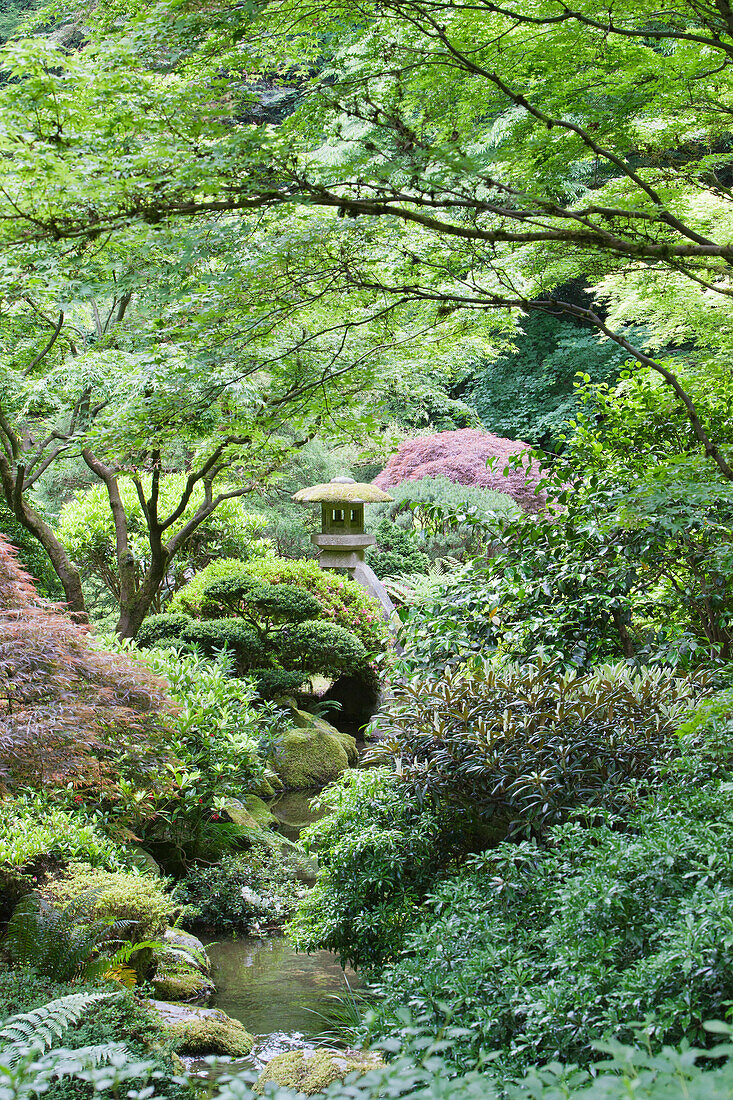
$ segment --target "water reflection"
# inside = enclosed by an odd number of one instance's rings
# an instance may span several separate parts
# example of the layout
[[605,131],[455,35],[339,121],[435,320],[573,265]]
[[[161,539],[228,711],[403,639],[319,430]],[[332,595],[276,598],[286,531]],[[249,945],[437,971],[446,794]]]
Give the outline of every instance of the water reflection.
[[[251,1033],[260,1036],[270,1036],[279,1033],[309,1037],[323,1031],[327,1024],[316,1013],[327,1014],[331,995],[345,991],[344,971],[335,955],[324,950],[309,955],[296,953],[287,937],[271,937],[265,939],[247,938],[220,942],[209,946],[208,953],[212,962],[212,975],[218,989],[210,1004],[242,1022]],[[358,988],[361,984],[353,970],[347,967],[346,974],[351,988]]]

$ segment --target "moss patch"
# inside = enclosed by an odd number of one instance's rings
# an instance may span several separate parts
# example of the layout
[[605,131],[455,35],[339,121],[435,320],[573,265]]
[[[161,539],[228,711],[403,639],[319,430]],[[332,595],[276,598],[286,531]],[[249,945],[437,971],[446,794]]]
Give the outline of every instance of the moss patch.
[[83,864],[71,864],[63,877],[51,880],[43,886],[43,896],[60,907],[89,891],[95,891],[98,895],[93,907],[95,917],[136,922],[131,938],[136,941],[160,937],[175,914],[176,909],[162,882],[148,874],[112,873]]
[[183,1054],[204,1056],[214,1054],[236,1058],[244,1057],[251,1052],[254,1042],[254,1038],[239,1021],[235,1020],[218,1010],[213,1010],[200,1015],[194,1015],[189,1019],[167,1029],[169,1037],[176,1041],[178,1051]]
[[349,760],[346,750],[339,739],[330,733],[317,729],[296,729],[285,732],[273,760],[274,766],[287,789],[297,790],[322,787],[333,781],[349,767]]
[[214,983],[197,969],[181,965],[174,969],[168,969],[161,973],[156,973],[152,980],[152,985],[157,997],[165,1001],[176,1001],[192,1003],[207,1000],[215,990]]
[[332,1082],[343,1079],[352,1073],[364,1074],[384,1064],[378,1053],[338,1051],[322,1049],[310,1051],[290,1051],[275,1056],[267,1065],[260,1075],[253,1090],[261,1094],[266,1083],[272,1081],[283,1087],[293,1088],[307,1095],[311,1095],[322,1092]]

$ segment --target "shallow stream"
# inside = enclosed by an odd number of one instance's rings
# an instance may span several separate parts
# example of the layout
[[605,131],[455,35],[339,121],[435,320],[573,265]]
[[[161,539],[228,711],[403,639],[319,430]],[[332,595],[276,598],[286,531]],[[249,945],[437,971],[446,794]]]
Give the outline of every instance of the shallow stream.
[[[279,934],[263,938],[245,937],[206,944],[217,991],[209,1003],[242,1023],[257,1039],[251,1057],[222,1067],[226,1073],[247,1067],[258,1071],[275,1055],[287,1050],[310,1048],[318,1045],[316,1037],[329,1026],[329,1010],[335,996],[349,991],[346,982],[354,990],[362,984],[352,969],[343,970],[336,956],[326,950],[308,954],[296,953],[287,937]],[[321,813],[311,809],[309,801],[318,792],[304,791],[285,793],[269,807],[278,819],[280,831],[289,838],[296,841],[302,828],[321,817]],[[212,1070],[204,1069],[207,1077]]]
[[[287,937],[275,936],[262,939],[254,938],[221,941],[210,946],[208,952],[212,965],[212,976],[218,988],[210,1004],[242,1022],[258,1040],[248,1064],[258,1069],[280,1051],[317,1045],[313,1039],[328,1026],[327,1019],[332,996],[347,991],[344,973],[336,956],[324,950],[310,955],[296,953]],[[347,969],[346,976],[352,989],[360,984],[355,972]]]

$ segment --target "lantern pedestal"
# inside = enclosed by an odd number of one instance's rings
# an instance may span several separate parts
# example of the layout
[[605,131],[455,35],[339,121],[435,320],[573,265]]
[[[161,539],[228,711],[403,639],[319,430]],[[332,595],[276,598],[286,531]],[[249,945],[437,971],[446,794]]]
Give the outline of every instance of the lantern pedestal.
[[345,569],[350,577],[359,583],[380,601],[386,617],[389,621],[396,617],[396,609],[385,587],[370,567],[365,561],[365,550],[376,543],[376,537],[367,533],[343,535],[325,534],[313,534],[310,539],[319,550],[318,562],[321,569]]

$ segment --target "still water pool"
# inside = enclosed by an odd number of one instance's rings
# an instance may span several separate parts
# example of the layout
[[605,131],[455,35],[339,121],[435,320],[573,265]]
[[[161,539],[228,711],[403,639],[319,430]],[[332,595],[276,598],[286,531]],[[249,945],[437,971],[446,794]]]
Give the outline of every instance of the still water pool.
[[346,979],[353,990],[361,987],[361,983],[354,971],[349,968],[344,971],[333,954],[323,951],[309,955],[296,953],[288,939],[282,936],[263,938],[246,938],[222,941],[208,945],[208,953],[212,963],[212,976],[218,988],[210,1004],[242,1022],[257,1039],[251,1057],[212,1070],[195,1059],[184,1059],[191,1071],[209,1077],[242,1069],[260,1070],[274,1055],[288,1050],[312,1048],[318,1044],[315,1037],[328,1026],[326,1019],[333,995],[347,991]]

